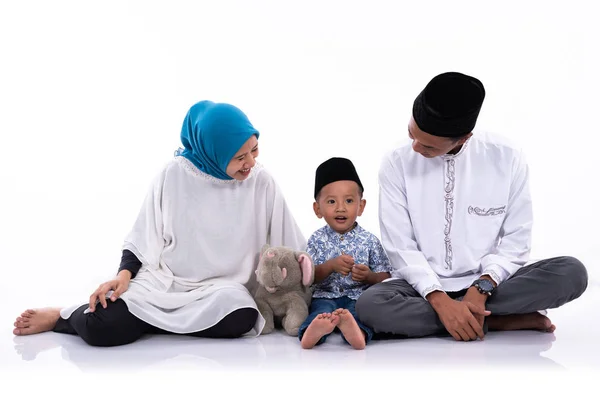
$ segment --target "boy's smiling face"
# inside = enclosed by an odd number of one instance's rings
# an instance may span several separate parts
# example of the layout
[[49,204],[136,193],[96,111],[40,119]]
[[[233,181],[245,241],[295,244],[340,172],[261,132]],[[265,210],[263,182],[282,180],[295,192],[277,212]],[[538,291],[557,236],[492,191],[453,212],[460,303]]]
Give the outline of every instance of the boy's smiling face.
[[352,229],[358,216],[362,215],[366,202],[361,196],[358,184],[353,181],[345,180],[333,182],[324,186],[320,192],[317,199],[313,205],[314,212],[318,218],[324,218],[327,223],[332,229],[341,234],[348,232]]

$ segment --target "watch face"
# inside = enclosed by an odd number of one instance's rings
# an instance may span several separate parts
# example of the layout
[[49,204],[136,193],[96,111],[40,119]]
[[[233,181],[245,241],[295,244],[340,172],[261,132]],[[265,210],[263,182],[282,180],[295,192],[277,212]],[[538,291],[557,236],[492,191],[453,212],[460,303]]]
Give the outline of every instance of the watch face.
[[484,279],[477,281],[478,286],[483,290],[487,292],[491,292],[494,288],[492,283],[489,281]]

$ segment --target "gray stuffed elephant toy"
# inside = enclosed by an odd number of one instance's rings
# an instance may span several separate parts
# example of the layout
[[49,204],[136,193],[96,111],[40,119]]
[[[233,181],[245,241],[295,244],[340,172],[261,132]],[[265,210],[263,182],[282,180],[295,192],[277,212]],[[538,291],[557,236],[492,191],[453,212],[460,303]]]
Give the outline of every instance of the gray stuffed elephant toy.
[[265,326],[261,334],[271,333],[275,328],[275,323],[278,322],[289,335],[294,336],[298,335],[299,328],[307,317],[312,294],[310,287],[314,281],[314,266],[311,257],[305,252],[296,251],[286,247],[271,247],[265,244],[262,249],[258,266],[256,270],[257,280],[259,284],[255,294],[255,300],[261,314],[266,321]]

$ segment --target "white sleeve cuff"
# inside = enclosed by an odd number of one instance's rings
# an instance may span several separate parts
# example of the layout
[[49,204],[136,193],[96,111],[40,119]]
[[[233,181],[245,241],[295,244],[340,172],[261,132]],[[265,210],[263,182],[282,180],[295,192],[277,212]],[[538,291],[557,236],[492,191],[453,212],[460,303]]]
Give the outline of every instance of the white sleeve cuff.
[[444,292],[442,286],[436,283],[437,284],[431,285],[422,290],[418,290],[422,297],[423,297],[425,300],[427,295],[435,291],[440,291]]

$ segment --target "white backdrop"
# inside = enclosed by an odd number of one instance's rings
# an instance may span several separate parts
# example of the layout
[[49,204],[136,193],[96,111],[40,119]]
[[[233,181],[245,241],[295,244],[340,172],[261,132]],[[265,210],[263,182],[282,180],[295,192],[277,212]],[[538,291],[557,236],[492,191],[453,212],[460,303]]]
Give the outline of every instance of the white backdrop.
[[355,162],[366,189],[367,208],[359,222],[377,234],[377,172],[382,154],[405,137],[413,99],[433,75],[454,69],[481,78],[488,92],[477,127],[502,133],[524,146],[530,165],[535,217],[532,257],[539,258],[565,254],[580,257],[596,280],[600,274],[598,248],[600,213],[595,195],[600,177],[596,157],[599,136],[597,110],[600,88],[598,51],[595,40],[600,34],[590,2],[518,1],[492,2],[477,1],[220,1],[12,1],[0,5],[0,189],[0,239],[3,273],[2,310],[12,315],[26,306],[63,305],[88,296],[97,283],[116,272],[120,258],[120,246],[137,213],[151,179],[179,146],[179,132],[185,112],[196,101],[208,99],[233,103],[246,112],[262,135],[260,160],[276,176],[306,236],[323,224],[312,213],[313,172],[319,163],[332,156],[347,156]]

